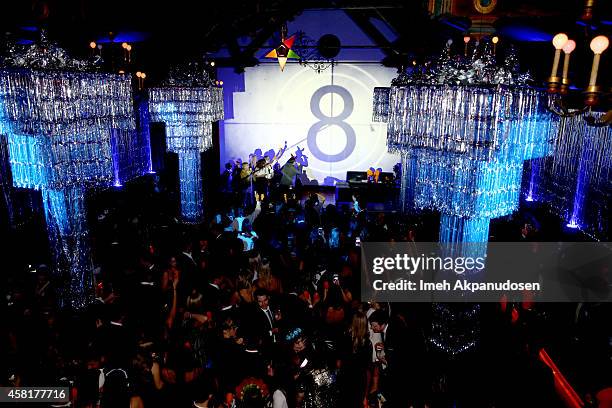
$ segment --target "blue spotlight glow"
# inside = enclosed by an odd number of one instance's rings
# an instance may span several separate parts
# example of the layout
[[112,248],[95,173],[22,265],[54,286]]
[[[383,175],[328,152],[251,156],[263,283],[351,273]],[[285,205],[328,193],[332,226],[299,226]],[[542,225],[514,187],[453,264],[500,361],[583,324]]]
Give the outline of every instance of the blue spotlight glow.
[[125,31],[127,32],[122,32],[118,33],[113,37],[112,42],[109,36],[105,36],[101,37],[96,40],[97,43],[118,43],[129,42],[127,43],[141,42],[146,40],[150,37],[150,33],[140,32],[129,32]]
[[546,32],[533,27],[521,25],[515,25],[509,26],[501,27],[497,30],[498,34],[508,39],[516,41],[527,42],[548,42],[552,40],[553,36],[552,34]]

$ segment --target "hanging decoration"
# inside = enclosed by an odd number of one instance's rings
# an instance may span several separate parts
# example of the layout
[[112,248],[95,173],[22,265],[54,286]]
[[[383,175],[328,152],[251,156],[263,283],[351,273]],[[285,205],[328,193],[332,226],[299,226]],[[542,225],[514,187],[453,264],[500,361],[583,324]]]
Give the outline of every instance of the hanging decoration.
[[461,354],[474,348],[478,343],[480,336],[480,327],[478,322],[480,315],[480,305],[476,304],[460,303],[445,304],[441,303],[434,303],[432,306],[432,320],[431,333],[429,337],[429,341],[437,350],[441,351],[451,358],[457,357]]
[[[520,186],[524,161],[550,154],[557,125],[556,117],[547,110],[546,94],[528,86],[529,76],[518,72],[518,63],[515,52],[509,52],[503,65],[498,67],[495,63],[490,42],[482,43],[469,58],[450,56],[450,41],[439,59],[425,67],[413,68],[410,73],[402,73],[394,82],[389,91],[387,129],[388,148],[393,151],[405,151],[416,158],[416,174],[407,190],[414,190],[414,207],[436,209],[443,213],[439,239],[450,242],[486,242],[488,238],[488,220],[509,214],[518,208]],[[384,120],[385,92],[377,90],[374,101],[375,120]]]
[[45,214],[56,274],[63,292],[61,297],[64,306],[77,309],[85,306],[92,298],[92,267],[84,198],[89,188],[110,185],[113,181],[113,168],[111,135],[113,131],[130,132],[134,130],[133,112],[130,80],[124,76],[96,72],[97,66],[87,61],[72,58],[62,49],[48,40],[43,30],[39,42],[23,46],[10,44],[0,70],[0,101],[2,105],[0,120],[3,132],[7,134],[10,162],[14,186],[42,191]]
[[[0,195],[2,198],[2,203],[0,203],[0,211],[2,211],[2,207],[4,206],[6,210],[6,220],[8,224],[7,226],[10,227],[14,225],[13,199],[12,188],[12,179],[10,171],[10,165],[8,155],[8,147],[6,137],[4,137],[4,133],[0,133]],[[0,217],[4,217],[4,214],[0,214]],[[0,123],[0,129],[2,126]]]
[[325,70],[336,65],[337,63],[334,58],[339,54],[341,47],[340,40],[332,34],[326,34],[322,36],[316,41],[310,37],[303,31],[299,31],[294,34],[295,40],[291,48],[293,50],[295,50],[294,56],[299,58],[298,62],[301,66],[308,67],[319,74]]
[[212,122],[223,119],[223,97],[222,88],[215,87],[212,80],[202,64],[191,63],[180,67],[173,68],[167,80],[159,87],[149,89],[149,97],[148,101],[151,121],[156,122],[164,122],[166,126],[167,150],[179,154],[179,172],[181,196],[181,210],[183,220],[188,223],[197,223],[202,220],[203,212],[203,199],[201,165],[201,153],[212,146]]
[[139,96],[134,98],[136,128],[132,130],[117,129],[113,129],[111,133],[111,143],[113,162],[113,186],[120,187],[127,182],[143,175],[153,173],[151,159],[151,151],[149,125],[149,118],[148,105],[146,97]]
[[[473,49],[472,55],[452,56],[450,40],[438,59],[402,72],[392,83],[388,91],[380,88],[374,89],[373,120],[387,123],[387,144],[390,151],[400,153],[402,160],[402,205],[404,209],[435,209],[441,212],[439,240],[450,244],[488,242],[490,219],[510,214],[518,208],[524,161],[550,155],[557,128],[556,117],[548,111],[546,95],[530,86],[530,76],[519,72],[517,54],[510,48],[503,65],[497,66],[491,42],[482,42]],[[471,304],[434,304],[432,330],[429,340],[434,347],[453,357],[470,349],[478,343],[479,333],[478,327],[479,306]],[[471,250],[486,252],[485,244]],[[470,256],[484,256],[470,252]]]
[[590,116],[598,123],[605,114],[593,112],[567,116],[561,119],[557,141],[552,156],[531,162],[531,167],[527,169],[523,187],[523,196],[526,201],[537,201],[544,202],[565,221],[568,228],[578,229],[597,240],[606,241],[610,239],[609,213],[612,196],[612,126],[592,126],[585,116]]
[[374,87],[373,106],[373,115],[372,122],[381,122],[385,123],[388,121],[389,107],[389,101],[390,87]]
[[288,38],[286,38],[287,34],[287,28],[285,24],[281,31],[281,42],[279,46],[273,49],[266,54],[264,58],[276,58],[282,71],[283,71],[288,59],[300,59],[299,55],[292,50],[293,45],[295,40],[295,35]]
[[151,142],[150,137],[150,114],[147,94],[140,94],[135,96],[136,114],[136,123],[139,134],[139,137],[144,147],[142,161],[145,165],[146,173],[153,174],[155,173],[153,166]]

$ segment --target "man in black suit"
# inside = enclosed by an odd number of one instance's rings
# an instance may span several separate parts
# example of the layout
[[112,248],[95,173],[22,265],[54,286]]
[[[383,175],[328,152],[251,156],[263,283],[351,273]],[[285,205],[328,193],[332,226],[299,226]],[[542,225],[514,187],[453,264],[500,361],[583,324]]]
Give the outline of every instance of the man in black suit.
[[181,252],[176,257],[177,265],[181,273],[181,282],[179,288],[179,299],[184,300],[190,293],[192,288],[198,285],[198,268],[192,251],[193,249],[193,244],[189,239],[185,238],[181,247]]
[[424,338],[418,330],[408,330],[407,326],[402,319],[398,318],[391,320],[387,312],[382,310],[377,310],[369,316],[370,327],[376,333],[381,334],[383,344],[375,345],[380,363],[385,367],[381,372],[381,384],[382,392],[388,402],[384,407],[407,407],[411,406],[415,408],[422,407],[426,386],[427,388],[426,375],[424,368],[425,356]]
[[135,314],[141,318],[140,324],[146,329],[147,334],[153,333],[158,328],[162,321],[161,314],[153,312],[159,309],[159,305],[163,303],[162,293],[159,283],[161,280],[162,272],[160,268],[154,263],[155,259],[147,251],[140,254],[138,267],[136,273],[137,283],[130,293],[134,295],[129,297],[130,305]]
[[217,271],[213,269],[209,271],[207,284],[201,288],[201,292],[203,296],[202,302],[205,310],[208,311],[217,312],[220,310],[223,296],[223,291],[221,287],[223,279],[222,275]]
[[130,329],[124,325],[126,318],[125,311],[118,302],[109,305],[105,305],[106,318],[102,325],[96,331],[93,343],[94,347],[102,352],[106,359],[106,368],[113,369],[127,369],[132,358],[135,352],[135,337]]
[[257,302],[257,304],[251,312],[248,320],[247,321],[249,337],[254,339],[258,339],[262,346],[262,350],[269,351],[277,341],[277,337],[279,330],[276,323],[275,313],[270,306],[270,297],[267,291],[261,289],[257,289],[254,294]]

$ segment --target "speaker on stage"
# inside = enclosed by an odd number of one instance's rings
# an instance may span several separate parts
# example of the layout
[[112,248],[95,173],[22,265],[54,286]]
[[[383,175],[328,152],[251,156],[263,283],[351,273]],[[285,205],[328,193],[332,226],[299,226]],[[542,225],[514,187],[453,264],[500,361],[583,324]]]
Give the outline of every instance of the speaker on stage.
[[166,144],[165,125],[162,123],[150,123],[150,133],[151,155],[152,167],[155,172],[161,172],[164,168],[164,157],[166,150]]
[[381,172],[379,176],[378,183],[385,184],[394,184],[395,182],[395,177],[394,173],[390,172]]
[[346,181],[349,183],[366,183],[367,181],[367,172],[363,171],[347,171],[346,177]]

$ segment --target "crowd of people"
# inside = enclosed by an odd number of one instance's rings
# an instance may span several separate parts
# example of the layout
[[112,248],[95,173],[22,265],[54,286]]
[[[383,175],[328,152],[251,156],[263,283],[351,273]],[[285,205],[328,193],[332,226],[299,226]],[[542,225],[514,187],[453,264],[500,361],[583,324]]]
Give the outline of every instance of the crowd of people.
[[[95,298],[87,309],[76,313],[57,309],[57,298],[62,292],[45,266],[9,281],[5,336],[7,385],[51,385],[71,387],[74,407],[302,407],[401,407],[448,406],[463,394],[456,384],[457,393],[444,402],[435,399],[453,387],[439,380],[454,369],[432,363],[443,359],[428,341],[431,304],[382,304],[360,299],[360,241],[415,241],[419,219],[387,214],[370,215],[358,197],[344,205],[326,204],[322,195],[310,194],[303,202],[293,183],[300,170],[293,156],[275,170],[270,159],[255,169],[229,166],[220,179],[225,205],[200,226],[183,226],[156,204],[157,193],[148,188],[147,206],[136,214],[124,209],[101,210],[94,224]],[[490,328],[496,335],[510,333],[510,310],[501,312],[493,305],[497,325]],[[459,385],[478,369],[467,357],[455,361],[463,369],[456,376]],[[508,356],[524,347],[525,338],[520,331],[504,344]],[[478,395],[462,396],[478,403],[458,405],[476,407],[488,398],[486,389]],[[542,384],[526,374],[524,381],[534,387]]]
[[234,168],[221,176],[228,204],[226,210],[215,214],[208,223],[196,227],[184,226],[161,214],[143,214],[125,221],[125,214],[102,210],[93,228],[96,268],[95,299],[87,310],[70,317],[56,307],[61,291],[53,283],[52,274],[44,266],[35,272],[37,283],[33,291],[27,291],[24,282],[11,281],[8,368],[10,384],[19,385],[38,383],[72,384],[79,406],[233,406],[245,406],[302,407],[367,406],[378,404],[385,384],[373,343],[382,343],[383,329],[389,317],[389,306],[359,302],[360,251],[355,238],[388,233],[383,218],[371,224],[356,200],[343,208],[327,205],[323,196],[312,193],[302,205],[295,192],[295,177],[300,171],[293,156],[274,171],[269,158],[233,184]]

